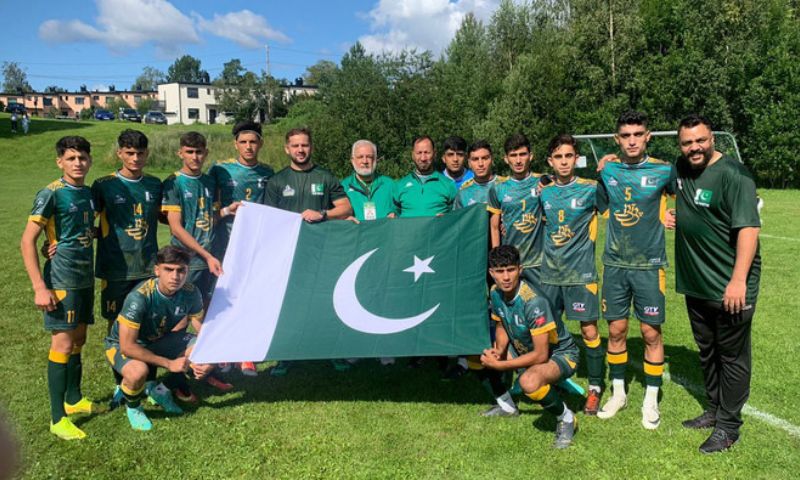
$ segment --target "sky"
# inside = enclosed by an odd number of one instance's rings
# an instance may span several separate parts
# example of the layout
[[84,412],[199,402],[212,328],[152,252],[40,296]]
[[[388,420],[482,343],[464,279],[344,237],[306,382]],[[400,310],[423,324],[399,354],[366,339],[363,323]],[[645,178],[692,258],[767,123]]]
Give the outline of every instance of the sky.
[[238,57],[246,69],[258,72],[266,69],[267,57],[265,45],[269,45],[270,72],[274,77],[292,80],[303,75],[307,67],[323,60],[338,61],[356,41],[360,41],[370,53],[395,52],[407,48],[427,49],[438,55],[446,48],[466,13],[471,12],[487,23],[500,0],[310,0],[291,2],[276,0],[81,0],[46,1],[42,0],[0,0],[0,18],[4,18],[0,54],[0,62],[17,62],[25,71],[32,87],[38,92],[52,85],[74,91],[84,84],[91,90],[104,90],[113,84],[117,90],[129,89],[146,65],[165,72],[177,57],[188,54],[200,59],[202,68],[214,78],[219,75],[225,62]]

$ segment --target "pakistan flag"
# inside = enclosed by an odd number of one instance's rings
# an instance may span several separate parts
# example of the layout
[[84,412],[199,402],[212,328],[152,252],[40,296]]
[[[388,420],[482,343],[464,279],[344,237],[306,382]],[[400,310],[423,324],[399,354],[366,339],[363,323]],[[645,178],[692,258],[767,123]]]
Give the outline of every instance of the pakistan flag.
[[301,220],[301,215],[247,202],[238,210],[223,267],[225,273],[218,280],[206,319],[190,360],[199,363],[373,357],[476,354],[489,346],[486,281],[487,246],[487,225],[485,209],[475,205],[440,217],[375,220],[357,224],[347,221],[329,221],[311,225]]

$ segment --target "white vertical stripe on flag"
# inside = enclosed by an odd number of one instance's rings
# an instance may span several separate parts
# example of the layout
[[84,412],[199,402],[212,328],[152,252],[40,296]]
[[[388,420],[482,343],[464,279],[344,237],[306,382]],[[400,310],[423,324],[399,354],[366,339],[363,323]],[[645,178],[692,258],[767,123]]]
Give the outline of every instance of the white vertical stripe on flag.
[[197,363],[208,363],[260,361],[265,358],[277,324],[287,286],[303,218],[298,214],[247,202],[237,213],[223,266],[224,274],[218,279],[204,324],[196,345],[191,355],[191,361]]

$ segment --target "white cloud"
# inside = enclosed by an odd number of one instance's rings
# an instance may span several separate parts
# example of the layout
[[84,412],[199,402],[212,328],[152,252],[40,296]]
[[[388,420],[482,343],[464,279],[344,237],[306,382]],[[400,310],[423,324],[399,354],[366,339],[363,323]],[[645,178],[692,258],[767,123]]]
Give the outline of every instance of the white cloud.
[[471,12],[480,20],[487,21],[499,4],[499,0],[381,0],[365,17],[370,21],[371,34],[362,36],[359,40],[369,52],[389,51],[394,52],[407,48],[416,48],[422,50],[430,50],[437,54],[448,45],[467,13]]
[[128,47],[138,47],[151,41],[160,51],[174,51],[183,44],[200,42],[192,20],[181,12],[166,0],[96,0],[98,11],[96,26],[89,25],[79,20],[62,21],[56,20],[47,20],[39,26],[39,37],[51,43],[64,43],[84,41],[100,41],[113,50],[120,51]]
[[237,12],[231,12],[223,15],[215,14],[212,20],[207,20],[195,14],[199,30],[209,32],[219,37],[226,38],[235,42],[244,47],[251,48],[257,48],[263,46],[266,40],[273,40],[281,42],[291,42],[290,38],[283,33],[270,27],[264,17],[249,10],[244,10]]

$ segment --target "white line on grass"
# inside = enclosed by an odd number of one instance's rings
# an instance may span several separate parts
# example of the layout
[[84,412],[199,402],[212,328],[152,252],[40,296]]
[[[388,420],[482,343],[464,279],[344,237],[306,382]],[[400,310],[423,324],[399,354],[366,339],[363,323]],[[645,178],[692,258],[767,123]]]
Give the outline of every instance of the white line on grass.
[[[742,412],[747,415],[752,416],[766,423],[783,430],[793,437],[800,438],[800,427],[788,421],[781,418],[760,410],[745,403]],[[673,375],[665,371],[663,375],[663,380],[674,383],[682,386],[691,392],[705,395],[705,390],[703,386],[698,385],[679,375]],[[629,362],[638,368],[641,368],[641,364],[635,361]]]
[[800,239],[796,238],[779,236],[767,234],[760,233],[759,236],[762,237],[766,238],[782,240],[800,242]]

